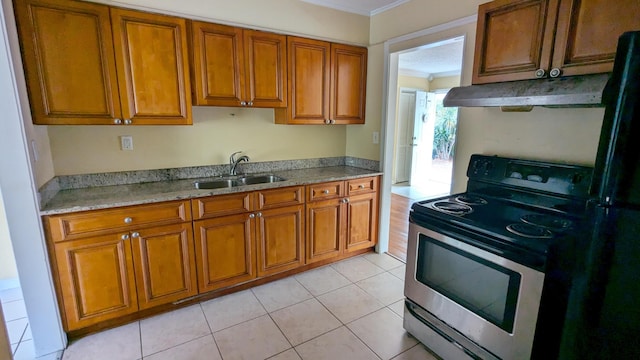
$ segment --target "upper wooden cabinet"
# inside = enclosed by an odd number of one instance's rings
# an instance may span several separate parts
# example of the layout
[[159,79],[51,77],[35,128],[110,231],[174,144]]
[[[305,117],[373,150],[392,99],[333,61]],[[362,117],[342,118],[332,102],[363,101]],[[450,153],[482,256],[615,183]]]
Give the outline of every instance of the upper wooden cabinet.
[[612,68],[618,38],[623,32],[640,28],[640,3],[636,0],[622,0],[613,4],[600,0],[498,0],[479,6],[473,77],[474,84],[609,72]]
[[194,93],[194,105],[201,105],[265,107],[269,108],[282,107],[287,106],[286,67],[286,36],[277,34],[208,23],[193,21],[191,25],[192,61]]
[[289,100],[287,109],[275,109],[275,122],[281,124],[364,124],[365,118],[367,52],[366,48],[295,37],[288,37],[287,49],[289,62],[288,67]]
[[187,50],[186,21],[178,18],[112,8],[100,4],[62,0],[27,0],[14,2],[23,55],[23,59],[34,124],[191,124],[190,90]]

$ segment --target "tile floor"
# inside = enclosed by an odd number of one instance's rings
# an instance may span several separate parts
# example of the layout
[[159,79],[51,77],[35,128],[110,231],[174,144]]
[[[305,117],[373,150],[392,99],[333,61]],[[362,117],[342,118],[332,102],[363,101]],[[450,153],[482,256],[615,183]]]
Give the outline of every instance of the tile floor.
[[34,356],[33,343],[22,293],[20,288],[12,288],[0,291],[0,302],[1,300],[9,340],[13,354],[15,360],[31,360]]
[[139,321],[79,339],[71,343],[64,352],[63,360],[89,359],[155,360],[170,359],[275,359],[279,360],[298,359],[437,359],[404,330],[402,324],[404,264],[388,255],[370,253],[264,285]]

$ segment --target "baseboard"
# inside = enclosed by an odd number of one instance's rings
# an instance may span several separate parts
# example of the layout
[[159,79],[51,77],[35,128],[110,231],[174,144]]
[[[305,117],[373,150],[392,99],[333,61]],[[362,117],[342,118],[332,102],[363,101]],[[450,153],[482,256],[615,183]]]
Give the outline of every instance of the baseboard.
[[0,291],[8,289],[20,287],[20,283],[18,278],[10,278],[8,279],[0,279]]

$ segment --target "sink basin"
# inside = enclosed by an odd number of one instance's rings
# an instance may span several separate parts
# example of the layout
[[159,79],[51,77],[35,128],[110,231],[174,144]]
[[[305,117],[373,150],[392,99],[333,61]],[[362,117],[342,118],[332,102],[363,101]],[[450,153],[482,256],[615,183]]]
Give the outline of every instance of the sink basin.
[[199,182],[195,182],[194,185],[197,189],[211,189],[228,188],[246,185],[250,185],[267,183],[271,183],[275,182],[284,181],[285,179],[275,175],[271,174],[265,175],[252,175],[237,177],[226,179],[218,179],[206,181]]
[[282,181],[284,180],[283,178],[273,175],[259,175],[257,176],[249,176],[242,178],[244,184],[249,185],[253,184],[270,183]]
[[194,185],[197,189],[209,189],[228,188],[243,185],[243,183],[237,180],[233,179],[219,179],[221,180],[216,180],[199,182],[195,182]]

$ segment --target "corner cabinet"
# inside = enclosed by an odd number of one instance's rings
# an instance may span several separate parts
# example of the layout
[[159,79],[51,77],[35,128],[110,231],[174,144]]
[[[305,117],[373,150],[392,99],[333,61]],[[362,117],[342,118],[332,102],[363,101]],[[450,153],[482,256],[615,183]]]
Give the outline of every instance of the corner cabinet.
[[193,72],[193,105],[264,107],[268,108],[287,107],[286,66],[286,36],[277,34],[203,22],[191,21],[191,38],[192,50],[191,65]]
[[578,75],[608,72],[612,70],[618,38],[623,32],[640,28],[640,3],[636,0],[621,0],[613,4],[597,0],[499,0],[479,5],[473,75],[472,83],[476,84],[541,78]]
[[288,89],[289,99],[287,108],[275,110],[275,122],[279,124],[364,124],[365,118],[366,81],[367,63],[367,48],[352,46],[296,37],[287,37],[288,63]]
[[190,206],[188,201],[172,202],[49,216],[44,218],[53,262],[52,266],[55,276],[61,310],[67,332],[130,314],[158,305],[174,302],[197,294],[196,277]]
[[346,253],[373,247],[377,244],[378,226],[378,199],[379,195],[378,190],[379,177],[367,177],[354,180],[323,183],[307,186],[307,251],[306,255],[308,263],[334,258]]
[[14,2],[33,121],[36,124],[191,124],[191,104],[187,46],[186,21],[179,18],[114,8],[93,3],[62,0],[26,0]]

